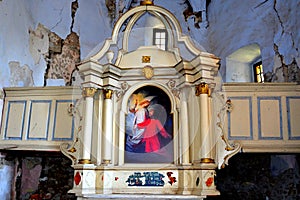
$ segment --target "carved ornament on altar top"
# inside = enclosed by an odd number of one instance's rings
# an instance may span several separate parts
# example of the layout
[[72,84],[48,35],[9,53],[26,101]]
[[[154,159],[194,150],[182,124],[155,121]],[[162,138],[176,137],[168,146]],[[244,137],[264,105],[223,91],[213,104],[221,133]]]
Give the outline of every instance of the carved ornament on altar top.
[[154,70],[152,66],[148,65],[144,67],[143,70],[144,75],[146,79],[151,79],[154,75]]

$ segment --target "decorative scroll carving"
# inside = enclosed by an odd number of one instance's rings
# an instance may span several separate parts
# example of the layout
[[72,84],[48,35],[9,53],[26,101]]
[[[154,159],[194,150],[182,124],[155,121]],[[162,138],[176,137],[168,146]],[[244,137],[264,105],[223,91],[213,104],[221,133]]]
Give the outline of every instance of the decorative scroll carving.
[[[228,160],[233,156],[238,153],[241,149],[241,145],[240,143],[236,143],[230,144],[227,137],[225,136],[226,134],[224,128],[224,116],[226,113],[227,112],[231,112],[233,108],[233,107],[232,103],[230,99],[228,99],[217,114],[217,118],[218,120],[217,124],[216,124],[219,129],[220,127],[221,133],[221,137],[226,146],[224,150],[226,151],[221,167],[224,168],[226,164],[227,166],[228,164]],[[224,96],[222,95],[217,94],[216,96],[220,98],[222,98],[222,102],[224,102]]]
[[74,104],[70,104],[67,110],[68,114],[74,118],[76,130],[75,129],[74,139],[72,143],[63,143],[60,145],[60,149],[63,154],[67,157],[72,160],[72,165],[77,164],[80,150],[79,137],[79,135],[82,129],[82,120],[83,118],[80,112],[79,107],[81,103],[82,99],[81,97],[80,99],[76,100],[76,101]]
[[116,91],[116,95],[118,99],[124,95],[124,94],[128,89],[130,87],[128,83],[126,82],[122,82],[121,85],[121,89]]
[[180,91],[176,86],[176,81],[172,79],[171,79],[166,83],[169,89],[170,89],[174,96],[176,96],[179,100],[180,98]]

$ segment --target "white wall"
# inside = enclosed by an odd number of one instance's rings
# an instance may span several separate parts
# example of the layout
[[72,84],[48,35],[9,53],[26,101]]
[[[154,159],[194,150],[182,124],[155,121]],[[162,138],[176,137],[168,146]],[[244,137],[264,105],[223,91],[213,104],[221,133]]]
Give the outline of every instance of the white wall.
[[[226,70],[226,57],[242,47],[247,45],[257,43],[261,48],[261,53],[264,70],[264,72],[273,72],[273,69],[280,68],[283,62],[273,62],[276,58],[276,50],[274,50],[274,44],[278,46],[278,53],[283,57],[283,61],[287,65],[291,63],[294,58],[300,66],[300,57],[299,53],[300,41],[299,26],[300,28],[300,14],[299,10],[300,6],[300,2],[297,0],[283,1],[285,0],[271,0],[267,1],[253,0],[246,1],[232,0],[220,1],[216,0],[212,0],[209,6],[208,11],[209,33],[210,47],[209,51],[221,58],[221,72],[224,78]],[[281,69],[276,73],[282,73]]]
[[226,58],[226,65],[229,66],[231,66],[226,69],[226,82],[253,82],[253,77],[252,75],[253,71],[252,67],[249,63],[241,62],[235,60],[229,59],[231,58]]

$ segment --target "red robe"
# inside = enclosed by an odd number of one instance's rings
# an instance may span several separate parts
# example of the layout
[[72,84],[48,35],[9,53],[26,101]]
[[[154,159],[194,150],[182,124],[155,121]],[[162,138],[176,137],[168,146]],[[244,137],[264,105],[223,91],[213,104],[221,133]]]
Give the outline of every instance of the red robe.
[[166,132],[166,131],[162,125],[159,120],[155,119],[146,119],[144,122],[137,124],[137,127],[140,128],[145,128],[145,129],[142,141],[145,142],[145,152],[154,152],[159,150],[160,148],[160,144],[158,136],[158,134],[162,134],[161,135],[166,138],[171,136]]

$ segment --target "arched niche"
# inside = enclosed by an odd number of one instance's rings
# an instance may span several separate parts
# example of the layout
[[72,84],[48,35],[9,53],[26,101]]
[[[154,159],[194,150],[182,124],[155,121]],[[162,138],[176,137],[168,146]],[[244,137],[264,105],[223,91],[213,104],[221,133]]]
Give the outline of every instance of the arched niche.
[[[119,164],[155,164],[174,164],[177,157],[178,139],[178,120],[176,108],[177,107],[175,98],[169,90],[162,85],[155,83],[148,82],[134,86],[127,91],[122,100],[120,119],[119,144],[120,153],[119,156]],[[141,117],[140,113],[148,115],[147,118],[141,119],[137,119]],[[146,106],[142,102],[150,102]],[[139,109],[147,109],[144,113]]]
[[227,57],[226,58],[226,82],[254,82],[255,80],[255,76],[254,78],[255,72],[253,66],[254,64],[260,60],[261,60],[261,53],[260,48],[258,44],[253,44],[242,47],[231,54]]

